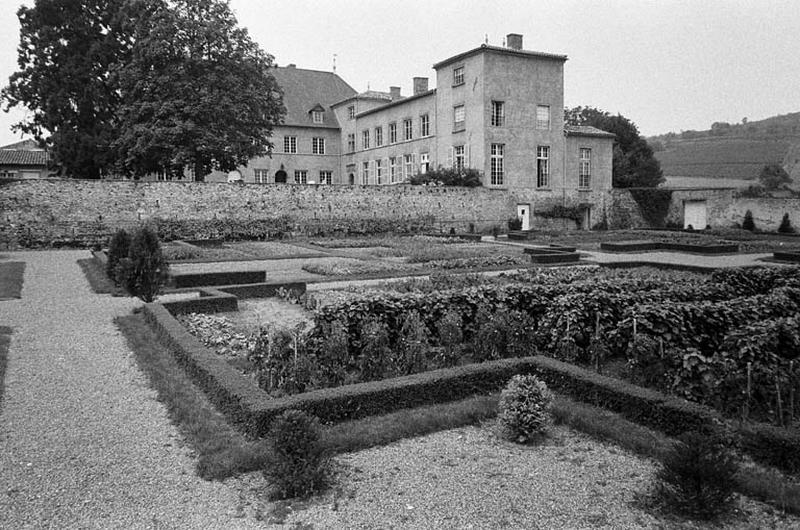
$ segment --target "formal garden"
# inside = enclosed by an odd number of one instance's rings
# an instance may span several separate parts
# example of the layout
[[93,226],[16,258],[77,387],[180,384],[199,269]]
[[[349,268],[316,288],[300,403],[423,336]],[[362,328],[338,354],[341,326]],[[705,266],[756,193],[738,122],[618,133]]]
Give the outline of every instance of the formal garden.
[[[145,298],[162,302],[145,306],[142,312],[117,323],[137,343],[137,358],[170,408],[182,410],[199,457],[198,474],[215,479],[263,468],[278,498],[304,497],[324,491],[347,473],[331,473],[330,457],[438,431],[479,424],[495,437],[535,447],[575,429],[660,462],[643,491],[642,505],[667,517],[728,517],[737,492],[800,514],[800,338],[800,267],[764,266],[699,272],[648,267],[536,267],[517,246],[433,236],[393,236],[262,241],[178,241],[159,246],[139,232],[133,236],[114,236],[105,259],[109,278],[131,294],[144,288]],[[260,283],[233,286],[213,275],[219,284],[175,290],[155,298],[177,268],[214,266],[217,272],[266,263],[293,263],[300,273],[313,273],[313,281],[271,282],[269,271]],[[628,239],[568,233],[542,239],[539,244],[596,245]],[[744,237],[735,240],[765,251],[774,243],[767,237],[755,242]],[[144,268],[136,264],[135,246],[149,248]],[[696,242],[695,234],[680,232],[670,236],[679,243]],[[190,399],[173,389],[182,384],[200,393]],[[207,399],[220,412],[195,413]]]

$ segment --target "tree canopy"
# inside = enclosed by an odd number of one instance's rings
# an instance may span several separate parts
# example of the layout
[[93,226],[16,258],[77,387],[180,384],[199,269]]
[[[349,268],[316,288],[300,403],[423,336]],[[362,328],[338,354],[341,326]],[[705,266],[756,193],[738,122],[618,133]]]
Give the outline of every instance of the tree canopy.
[[759,175],[759,183],[767,190],[776,190],[792,182],[792,179],[785,169],[779,164],[768,164],[763,167]]
[[200,179],[212,170],[229,171],[255,157],[269,152],[272,126],[280,122],[285,112],[279,88],[269,71],[274,60],[253,42],[245,29],[239,28],[226,0],[37,0],[34,6],[17,11],[22,27],[18,56],[19,68],[1,94],[8,108],[21,104],[32,111],[27,119],[14,127],[50,145],[54,160],[72,177],[96,178],[110,171],[131,177],[160,172],[180,178],[188,168]]
[[615,115],[595,108],[579,106],[571,109],[565,109],[565,122],[570,125],[579,125],[592,126],[616,135],[613,150],[613,161],[612,176],[613,186],[618,188],[641,187],[656,187],[664,180],[659,161],[654,157],[653,150],[648,144],[646,140],[640,136],[638,129],[633,122],[619,114]]

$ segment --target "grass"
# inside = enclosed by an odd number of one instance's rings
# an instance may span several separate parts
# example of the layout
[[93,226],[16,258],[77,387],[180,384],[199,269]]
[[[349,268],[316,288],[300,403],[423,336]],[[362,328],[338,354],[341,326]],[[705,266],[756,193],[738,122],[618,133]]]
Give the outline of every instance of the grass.
[[77,261],[93,291],[98,294],[121,294],[121,290],[107,277],[105,271],[97,261],[93,258],[85,258]]
[[[139,314],[117,318],[116,323],[125,335],[139,365],[147,375],[161,402],[165,405],[171,418],[198,455],[197,472],[202,478],[221,480],[237,474],[261,469],[266,459],[265,447],[261,442],[248,439],[226,421],[163,346]],[[350,452],[388,444],[398,440],[483,422],[495,416],[498,394],[477,396],[460,401],[397,411],[389,414],[345,422],[326,427],[323,442],[332,453]],[[662,434],[627,420],[614,413],[559,396],[554,400],[553,413],[555,421],[599,439],[608,441],[640,455],[657,460],[662,459],[673,442]],[[736,477],[736,490],[749,496],[767,502],[789,513],[800,514],[800,483],[772,470],[749,463],[742,466]],[[2,365],[2,335],[0,335],[0,369]]]
[[0,326],[0,403],[2,403],[4,392],[4,381],[8,360],[8,352],[10,344],[10,336],[12,332],[11,328],[4,326]]
[[0,300],[9,299],[20,298],[24,279],[25,262],[6,262],[0,264]]

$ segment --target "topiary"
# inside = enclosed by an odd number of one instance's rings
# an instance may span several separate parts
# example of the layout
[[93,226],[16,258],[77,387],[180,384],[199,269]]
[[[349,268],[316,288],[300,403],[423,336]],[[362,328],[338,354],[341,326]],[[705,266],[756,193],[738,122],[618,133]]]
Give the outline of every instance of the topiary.
[[274,485],[274,495],[278,498],[305,497],[327,488],[331,477],[331,468],[330,459],[321,441],[321,429],[318,419],[298,410],[287,410],[273,421],[267,439],[268,449],[263,475]]
[[785,213],[783,217],[780,225],[777,232],[787,234],[796,232],[790,223],[789,214]]
[[752,212],[750,210],[746,210],[742,224],[742,229],[750,231],[755,231],[755,226]]
[[160,292],[166,280],[168,272],[168,264],[161,251],[159,239],[154,230],[146,226],[137,230],[132,237],[127,258],[121,259],[115,268],[116,277],[118,282],[130,295],[138,297],[147,303],[152,302]]
[[553,397],[545,383],[533,375],[514,375],[501,393],[498,409],[498,419],[507,437],[522,444],[544,434],[550,423],[550,413]]
[[718,438],[696,432],[687,432],[680,436],[677,442],[665,456],[661,468],[656,475],[657,482],[655,486],[656,495],[670,506],[684,513],[704,518],[710,518],[726,510],[734,497],[734,476],[737,471],[737,463],[733,452]]
[[120,260],[128,256],[131,240],[130,235],[123,229],[118,229],[109,241],[106,268],[106,273],[108,277],[118,284],[116,274],[117,270],[117,266]]

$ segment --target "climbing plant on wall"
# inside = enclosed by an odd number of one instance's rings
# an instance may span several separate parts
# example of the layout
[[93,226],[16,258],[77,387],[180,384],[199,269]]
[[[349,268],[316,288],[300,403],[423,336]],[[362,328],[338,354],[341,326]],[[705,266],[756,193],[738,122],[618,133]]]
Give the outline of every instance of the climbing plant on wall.
[[631,188],[630,191],[632,197],[638,205],[641,214],[644,220],[652,227],[660,228],[664,227],[672,198],[672,194],[671,190],[656,188]]

